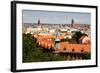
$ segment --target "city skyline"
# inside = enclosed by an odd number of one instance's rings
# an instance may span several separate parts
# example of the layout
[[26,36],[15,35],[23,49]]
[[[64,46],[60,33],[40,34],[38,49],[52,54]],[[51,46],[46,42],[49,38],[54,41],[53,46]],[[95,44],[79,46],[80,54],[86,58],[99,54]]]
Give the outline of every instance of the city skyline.
[[86,13],[72,12],[63,12],[59,11],[61,12],[57,11],[47,11],[33,10],[23,10],[22,17],[23,15],[23,23],[37,23],[39,19],[41,22],[42,23],[57,24],[71,24],[72,19],[73,19],[75,23],[87,24],[91,24],[91,14],[90,13]]

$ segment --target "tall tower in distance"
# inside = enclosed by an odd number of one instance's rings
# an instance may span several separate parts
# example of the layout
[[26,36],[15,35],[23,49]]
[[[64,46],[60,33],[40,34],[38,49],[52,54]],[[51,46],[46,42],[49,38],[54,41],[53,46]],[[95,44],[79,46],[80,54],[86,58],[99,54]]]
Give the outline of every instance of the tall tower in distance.
[[40,25],[40,18],[38,21],[38,25]]
[[73,27],[74,22],[73,18],[71,22],[71,27]]

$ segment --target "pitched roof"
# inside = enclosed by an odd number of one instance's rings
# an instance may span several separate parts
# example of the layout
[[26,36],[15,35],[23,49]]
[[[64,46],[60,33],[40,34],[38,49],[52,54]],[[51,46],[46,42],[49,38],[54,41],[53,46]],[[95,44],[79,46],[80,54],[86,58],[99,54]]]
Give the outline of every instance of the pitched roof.
[[[61,42],[60,41],[58,50],[62,52],[63,51],[72,52],[82,52],[82,50],[85,52],[91,52],[91,45],[89,44],[70,44],[67,42]],[[49,41],[45,39],[46,40],[41,40],[37,41],[40,42],[40,46],[42,46],[42,47],[50,49],[52,45],[53,47],[55,44],[55,42],[51,41]],[[74,51],[73,50],[74,48]]]
[[[35,36],[35,38],[44,39],[52,38],[56,38],[56,35],[48,35],[42,36],[44,35],[37,35],[39,36]],[[64,37],[65,36],[60,36],[59,39],[63,39]]]
[[84,34],[83,36],[81,36],[79,40],[83,40],[85,38]]

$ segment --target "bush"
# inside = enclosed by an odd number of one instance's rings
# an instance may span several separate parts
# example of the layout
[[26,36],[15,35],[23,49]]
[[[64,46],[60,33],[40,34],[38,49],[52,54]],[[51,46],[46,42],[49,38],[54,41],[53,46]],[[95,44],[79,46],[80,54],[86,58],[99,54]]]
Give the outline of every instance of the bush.
[[85,59],[91,59],[91,53],[85,53],[84,56]]

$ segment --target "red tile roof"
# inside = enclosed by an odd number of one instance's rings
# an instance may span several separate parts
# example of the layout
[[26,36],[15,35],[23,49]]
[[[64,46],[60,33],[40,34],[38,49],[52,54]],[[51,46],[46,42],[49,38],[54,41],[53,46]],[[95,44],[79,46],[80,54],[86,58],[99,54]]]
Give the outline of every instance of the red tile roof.
[[[59,48],[58,49],[61,53],[62,51],[73,52],[81,52],[83,50],[85,52],[91,52],[91,45],[89,44],[71,44],[67,42],[60,42],[59,44]],[[38,40],[36,41],[41,44],[38,44],[42,47],[50,49],[52,45],[53,47],[55,44],[55,42],[46,38],[50,37],[52,36],[37,36]],[[75,49],[74,50],[74,51],[71,50]],[[54,37],[53,35],[52,37]],[[41,38],[43,39],[40,39]]]
[[[39,36],[35,36],[35,38],[44,39],[52,38],[56,38],[56,35],[48,35],[42,36],[44,35],[37,35]],[[60,36],[59,39],[63,39],[64,37],[65,36]]]

